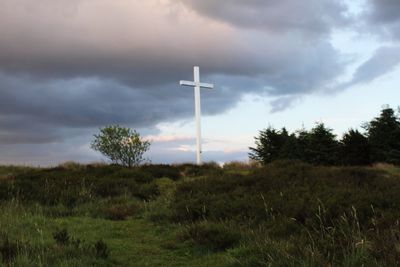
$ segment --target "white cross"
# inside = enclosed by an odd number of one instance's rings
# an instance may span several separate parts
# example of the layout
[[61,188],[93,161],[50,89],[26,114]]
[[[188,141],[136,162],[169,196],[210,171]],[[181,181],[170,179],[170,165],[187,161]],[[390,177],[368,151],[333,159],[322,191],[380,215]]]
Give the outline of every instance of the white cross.
[[183,86],[189,86],[194,87],[195,103],[195,114],[196,122],[197,144],[197,164],[199,165],[202,163],[201,158],[201,123],[200,119],[201,115],[200,92],[200,88],[214,89],[214,85],[213,84],[203,83],[200,82],[200,71],[198,66],[194,66],[194,82],[188,81],[180,81],[180,85]]

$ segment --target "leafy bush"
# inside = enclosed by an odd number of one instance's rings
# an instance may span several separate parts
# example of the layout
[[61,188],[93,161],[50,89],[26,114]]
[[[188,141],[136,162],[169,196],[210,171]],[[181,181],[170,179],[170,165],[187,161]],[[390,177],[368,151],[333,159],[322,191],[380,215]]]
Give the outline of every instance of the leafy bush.
[[95,150],[100,152],[111,160],[115,164],[120,164],[127,167],[137,166],[144,161],[143,154],[148,150],[150,146],[150,142],[141,138],[140,134],[136,130],[132,130],[128,128],[117,125],[109,126],[100,129],[100,134],[94,135],[95,138],[91,144],[91,148]]

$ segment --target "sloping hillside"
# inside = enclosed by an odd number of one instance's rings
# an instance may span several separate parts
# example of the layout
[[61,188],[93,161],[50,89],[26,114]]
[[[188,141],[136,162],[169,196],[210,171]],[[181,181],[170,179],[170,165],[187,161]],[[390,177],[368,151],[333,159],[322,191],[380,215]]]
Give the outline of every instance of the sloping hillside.
[[295,161],[275,162],[263,168],[241,164],[229,164],[222,168],[214,164],[206,164],[201,167],[188,164],[174,166],[164,165],[152,165],[129,169],[117,166],[99,165],[82,165],[71,163],[48,169],[13,167],[0,167],[0,256],[3,264],[14,266],[208,266],[342,266],[397,266],[400,262],[399,238],[400,192],[400,169],[389,165],[378,165],[374,167],[316,167]]

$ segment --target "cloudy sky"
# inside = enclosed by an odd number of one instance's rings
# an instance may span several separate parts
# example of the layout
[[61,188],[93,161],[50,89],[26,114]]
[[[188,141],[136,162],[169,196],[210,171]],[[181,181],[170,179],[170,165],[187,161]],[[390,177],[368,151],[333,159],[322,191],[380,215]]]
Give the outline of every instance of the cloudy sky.
[[276,128],[285,126],[291,131],[304,127],[310,129],[317,122],[323,122],[339,136],[351,127],[358,127],[378,114],[384,103],[396,108],[400,103],[400,0],[279,0],[231,0],[227,1],[199,0],[0,0],[0,164],[52,165],[69,160],[84,162],[103,161],[103,157],[89,148],[89,143],[100,127],[112,124],[118,124],[136,129],[154,143],[146,156],[154,162],[193,162],[195,158],[193,89],[179,86],[180,79],[193,80],[193,65],[200,66],[202,82],[215,83],[215,90],[202,90],[204,160],[221,162],[247,159],[248,147],[253,145],[254,137],[259,131],[270,125]]

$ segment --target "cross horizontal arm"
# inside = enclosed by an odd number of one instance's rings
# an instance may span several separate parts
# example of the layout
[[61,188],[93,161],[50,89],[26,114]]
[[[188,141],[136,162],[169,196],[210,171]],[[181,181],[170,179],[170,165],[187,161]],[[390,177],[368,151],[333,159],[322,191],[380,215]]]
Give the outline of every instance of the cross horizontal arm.
[[182,86],[192,86],[192,87],[196,86],[196,83],[189,81],[182,81],[181,79],[180,84]]
[[213,84],[205,83],[199,83],[198,85],[203,88],[209,89],[213,89],[214,87],[214,85]]
[[180,81],[180,85],[183,86],[189,86],[193,87],[198,86],[203,88],[212,89],[214,88],[214,85],[213,84],[205,83],[197,83],[189,81]]

